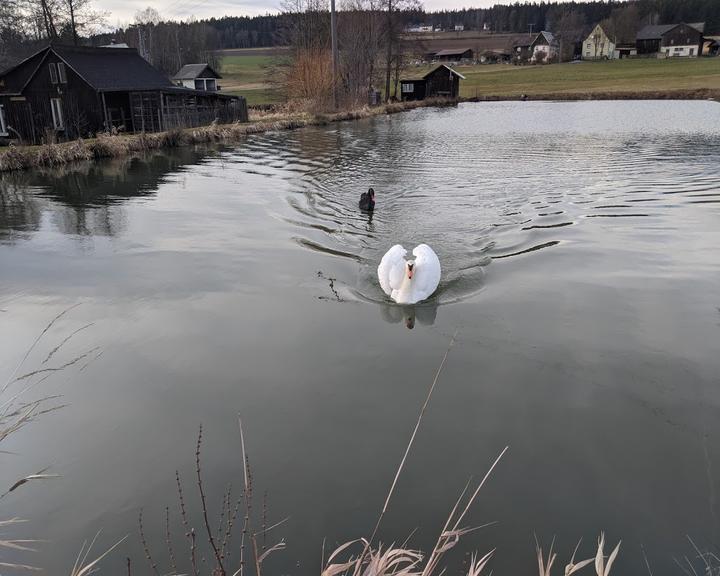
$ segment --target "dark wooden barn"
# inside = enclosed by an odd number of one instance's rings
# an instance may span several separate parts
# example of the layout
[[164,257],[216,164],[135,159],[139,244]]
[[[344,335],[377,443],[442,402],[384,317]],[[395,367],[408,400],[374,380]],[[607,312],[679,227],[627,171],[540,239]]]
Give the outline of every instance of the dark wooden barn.
[[401,86],[401,99],[404,101],[417,100],[434,97],[458,98],[461,79],[466,79],[463,75],[446,65],[441,65],[421,77],[417,78],[402,79],[400,82]]
[[704,30],[705,26],[704,22],[686,24],[684,23],[660,25],[649,25],[644,27],[637,33],[636,41],[637,55],[647,55],[659,53],[669,57],[697,57],[702,55]]
[[144,60],[133,48],[98,48],[51,45],[0,75],[0,118],[3,137],[34,143],[92,136],[100,132],[115,130],[130,132],[158,131],[176,128],[205,125],[215,121],[222,123],[247,120],[247,106],[244,98],[176,86],[167,77]]

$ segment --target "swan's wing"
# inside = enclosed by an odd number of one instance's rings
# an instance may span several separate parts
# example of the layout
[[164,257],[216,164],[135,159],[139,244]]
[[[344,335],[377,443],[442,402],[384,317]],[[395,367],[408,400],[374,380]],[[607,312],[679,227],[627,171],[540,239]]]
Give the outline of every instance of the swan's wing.
[[392,294],[393,289],[397,289],[402,281],[402,277],[405,266],[405,257],[407,252],[400,244],[392,246],[383,257],[378,267],[378,279],[383,290],[388,296]]
[[425,244],[420,244],[412,251],[415,258],[415,263],[416,271],[413,278],[414,292],[418,301],[426,299],[434,293],[438,286],[441,276],[441,268],[439,260],[436,254],[430,247]]

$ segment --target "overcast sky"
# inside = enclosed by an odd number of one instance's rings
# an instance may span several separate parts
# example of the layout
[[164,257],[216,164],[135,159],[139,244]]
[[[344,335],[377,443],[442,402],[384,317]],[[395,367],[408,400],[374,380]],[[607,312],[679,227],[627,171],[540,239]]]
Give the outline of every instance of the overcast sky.
[[[186,19],[191,16],[198,18],[219,17],[226,15],[240,16],[245,15],[257,15],[278,11],[280,6],[280,0],[125,0],[95,0],[95,5],[99,8],[110,12],[109,23],[113,26],[132,22],[136,11],[151,6],[157,9],[164,18],[171,19]],[[503,3],[503,0],[424,0],[423,4],[426,10],[449,9],[467,7],[489,7],[496,3]],[[508,3],[512,0],[504,0]]]

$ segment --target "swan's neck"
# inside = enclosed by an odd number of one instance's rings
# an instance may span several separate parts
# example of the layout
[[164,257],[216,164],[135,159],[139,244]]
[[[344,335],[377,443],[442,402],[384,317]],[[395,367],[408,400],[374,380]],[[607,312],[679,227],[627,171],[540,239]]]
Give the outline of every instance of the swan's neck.
[[400,287],[398,291],[401,294],[408,294],[412,293],[413,287],[413,280],[406,275],[408,274],[404,274]]

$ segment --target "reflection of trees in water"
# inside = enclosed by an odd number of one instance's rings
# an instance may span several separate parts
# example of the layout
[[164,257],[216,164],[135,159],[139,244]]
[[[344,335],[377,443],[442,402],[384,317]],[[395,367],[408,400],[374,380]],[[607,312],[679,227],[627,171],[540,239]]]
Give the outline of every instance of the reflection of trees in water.
[[140,158],[115,158],[96,162],[92,161],[70,164],[52,168],[35,169],[31,172],[17,172],[0,175],[0,237],[5,241],[24,234],[40,230],[48,221],[44,214],[50,215],[49,221],[62,234],[88,236],[115,236],[125,228],[123,204],[133,198],[153,196],[167,174],[175,172],[182,166],[196,163],[208,153],[192,148],[180,148],[161,153],[156,153]]

